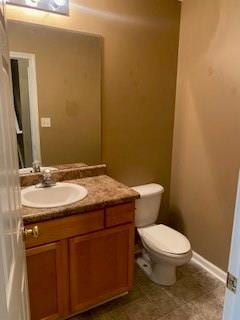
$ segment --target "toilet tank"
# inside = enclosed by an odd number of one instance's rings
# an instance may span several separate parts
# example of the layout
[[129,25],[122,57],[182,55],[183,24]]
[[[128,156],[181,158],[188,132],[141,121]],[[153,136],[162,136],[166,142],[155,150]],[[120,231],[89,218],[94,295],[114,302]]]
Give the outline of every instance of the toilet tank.
[[161,201],[162,195],[164,191],[164,189],[161,185],[152,183],[153,184],[148,184],[139,186],[131,187],[140,194],[140,199],[136,200],[135,223],[136,227],[143,227],[154,224],[157,220],[159,212]]

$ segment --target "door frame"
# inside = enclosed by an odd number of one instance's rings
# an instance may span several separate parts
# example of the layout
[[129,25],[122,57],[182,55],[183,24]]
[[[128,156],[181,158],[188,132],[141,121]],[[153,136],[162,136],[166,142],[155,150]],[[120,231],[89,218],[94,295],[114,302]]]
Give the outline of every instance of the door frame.
[[239,173],[236,202],[235,209],[233,226],[232,233],[231,247],[230,254],[228,270],[230,274],[237,278],[237,285],[235,293],[228,289],[226,289],[224,305],[223,320],[233,320],[238,319],[240,310],[240,288],[239,284],[240,278],[240,254],[239,250],[240,232],[240,171]]
[[32,148],[33,160],[37,160],[41,162],[41,149],[40,138],[39,117],[38,98],[37,85],[36,62],[35,54],[27,53],[22,52],[10,51],[10,59],[24,59],[28,60],[29,65],[28,70],[28,77],[29,101],[30,115],[32,142]]

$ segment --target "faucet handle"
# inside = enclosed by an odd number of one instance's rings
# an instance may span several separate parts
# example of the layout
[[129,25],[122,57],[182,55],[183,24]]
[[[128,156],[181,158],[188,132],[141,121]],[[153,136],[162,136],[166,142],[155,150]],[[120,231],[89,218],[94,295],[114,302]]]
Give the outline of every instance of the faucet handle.
[[48,179],[52,177],[51,170],[50,169],[47,169],[43,170],[43,175],[44,179]]
[[32,165],[34,173],[35,172],[41,172],[40,161],[36,160],[34,161],[33,161]]
[[52,175],[52,173],[50,169],[45,169],[43,172],[43,183],[47,186],[52,186],[56,185],[56,183],[53,178]]
[[56,185],[56,183],[53,178],[52,175],[52,173],[50,169],[46,169],[42,171],[42,182],[35,185],[36,188],[40,188],[51,187]]

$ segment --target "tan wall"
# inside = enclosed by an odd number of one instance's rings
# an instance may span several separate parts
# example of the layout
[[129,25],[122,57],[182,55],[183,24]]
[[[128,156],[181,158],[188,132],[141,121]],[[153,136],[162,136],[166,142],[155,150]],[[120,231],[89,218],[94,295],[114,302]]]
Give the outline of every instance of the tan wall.
[[9,42],[10,50],[13,51],[31,53],[35,54],[37,79],[39,117],[51,117],[51,128],[40,128],[41,152],[43,165],[49,165],[80,162],[91,164],[101,163],[101,71],[102,49],[102,39],[98,37],[54,28],[47,28],[44,26],[15,22],[9,22],[8,26]]
[[99,34],[104,37],[104,48],[102,102],[102,153],[103,161],[107,163],[110,175],[130,185],[140,184],[155,181],[164,185],[166,191],[164,197],[164,209],[168,208],[168,201],[170,178],[172,139],[174,112],[176,74],[180,9],[180,3],[176,0],[108,0],[104,1],[94,0],[80,0],[81,7],[71,7],[70,17],[66,17],[8,6],[7,14],[9,18],[78,30],[86,32]]
[[173,220],[178,228],[186,233],[190,240],[194,250],[222,268],[226,270],[228,258],[236,192],[236,187],[240,162],[240,43],[239,39],[240,21],[240,2],[235,0],[184,0],[181,21],[179,63],[174,138],[173,158],[171,188],[171,207],[174,214]]

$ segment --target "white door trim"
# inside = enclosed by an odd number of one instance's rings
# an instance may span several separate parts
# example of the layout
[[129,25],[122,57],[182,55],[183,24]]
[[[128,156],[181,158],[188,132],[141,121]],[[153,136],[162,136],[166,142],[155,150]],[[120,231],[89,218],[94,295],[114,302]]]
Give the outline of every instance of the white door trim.
[[30,113],[31,128],[32,140],[32,146],[33,160],[39,160],[41,163],[41,147],[40,142],[39,119],[38,98],[37,87],[36,64],[35,54],[11,51],[10,54],[10,58],[16,59],[18,58],[27,59],[29,63],[28,74],[29,93]]
[[240,287],[239,283],[240,279],[240,254],[239,250],[240,232],[240,172],[239,174],[239,178],[238,182],[237,195],[235,209],[233,228],[231,246],[229,264],[229,269],[230,274],[236,277],[238,281],[237,287],[236,289],[236,293],[234,293],[228,289],[226,290],[225,297],[224,311],[223,320],[235,320],[239,319],[240,309]]

